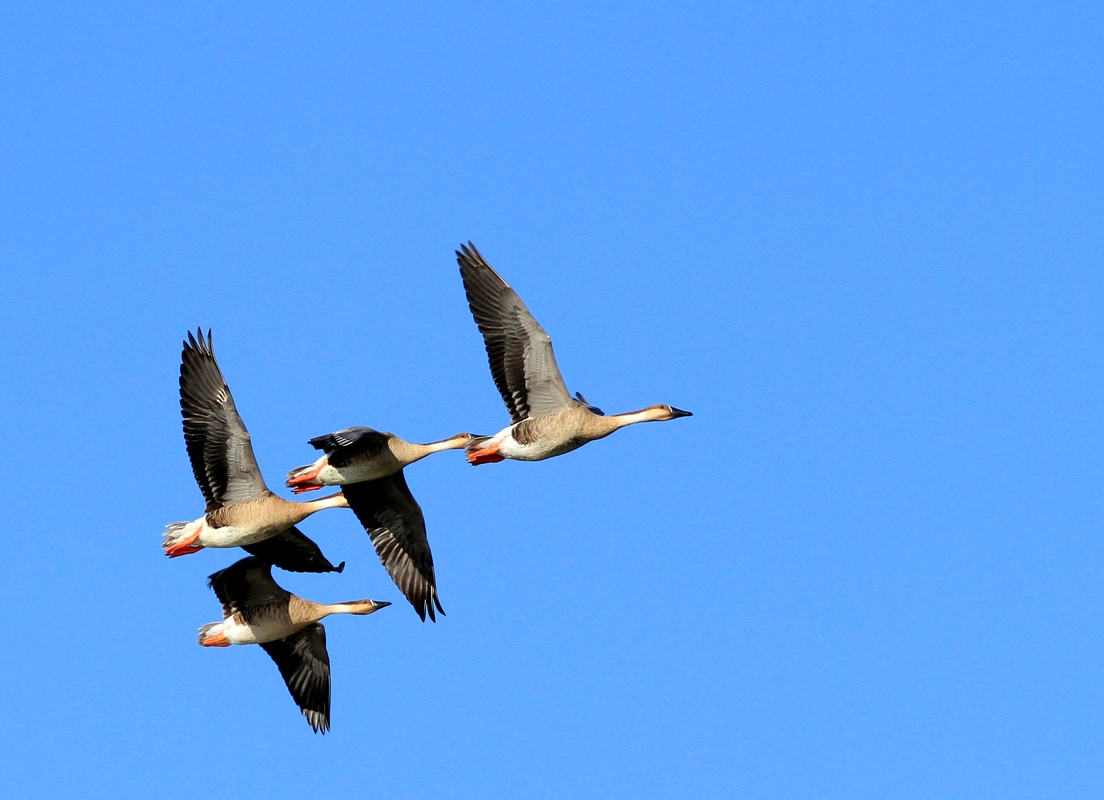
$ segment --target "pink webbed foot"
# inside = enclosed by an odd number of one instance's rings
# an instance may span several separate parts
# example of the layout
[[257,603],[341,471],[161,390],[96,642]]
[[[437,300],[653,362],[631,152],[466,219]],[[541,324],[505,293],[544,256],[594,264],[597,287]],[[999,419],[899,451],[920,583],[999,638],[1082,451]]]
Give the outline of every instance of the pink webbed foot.
[[483,464],[496,463],[505,460],[505,457],[498,454],[498,445],[489,447],[478,450],[467,455],[468,462],[474,466]]
[[165,548],[165,552],[168,557],[174,558],[194,553],[205,548],[204,546],[195,544],[199,537],[198,531],[187,539]]
[[286,481],[286,486],[292,489],[293,493],[298,494],[310,491],[321,489],[323,484],[315,482],[324,465],[317,465],[319,466],[304,467],[297,470],[290,474]]

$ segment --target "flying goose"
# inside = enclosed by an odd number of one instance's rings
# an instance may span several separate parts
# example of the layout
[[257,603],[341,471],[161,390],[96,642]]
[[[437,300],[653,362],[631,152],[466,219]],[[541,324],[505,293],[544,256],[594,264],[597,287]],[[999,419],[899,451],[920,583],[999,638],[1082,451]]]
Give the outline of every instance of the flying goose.
[[326,485],[344,485],[387,477],[435,452],[464,448],[474,437],[468,433],[459,433],[447,439],[427,444],[410,443],[391,433],[376,431],[368,427],[354,426],[308,440],[309,444],[317,450],[323,450],[325,454],[312,464],[295,469],[288,473],[286,485],[298,494],[318,489]]
[[370,614],[391,604],[367,599],[335,604],[319,604],[287,592],[273,580],[270,565],[254,557],[247,557],[210,576],[208,583],[222,604],[223,621],[199,627],[199,644],[208,647],[226,647],[232,644],[259,644],[275,662],[293,699],[315,732],[325,733],[330,728],[330,667],[324,626],[318,621],[332,614]]
[[205,515],[191,522],[175,522],[166,527],[162,547],[169,558],[187,555],[208,547],[239,547],[282,569],[300,572],[341,572],[345,562],[335,568],[314,542],[293,526],[321,509],[349,507],[341,492],[312,502],[291,502],[276,495],[267,488],[254,455],[248,431],[243,424],[213,352],[211,332],[204,338],[200,329],[196,338],[190,332],[183,348],[180,375],[180,397],[185,443],[196,480],[207,502]]
[[484,340],[492,376],[511,416],[511,425],[493,436],[474,438],[466,447],[467,460],[474,466],[508,459],[536,461],[564,454],[631,424],[650,421],[664,421],[693,415],[689,412],[666,405],[653,405],[638,411],[607,416],[577,393],[574,398],[570,395],[557,365],[550,338],[518,295],[486,261],[470,241],[456,253],[470,308]]
[[297,493],[313,490],[323,485],[342,485],[346,500],[368,533],[384,567],[424,622],[427,614],[436,622],[435,609],[444,615],[437,593],[432,555],[428,541],[424,517],[407,484],[403,468],[434,452],[462,448],[475,437],[463,432],[445,440],[428,444],[409,443],[393,434],[357,426],[308,440],[310,445],[326,453],[313,464],[292,470],[287,476],[287,485]]

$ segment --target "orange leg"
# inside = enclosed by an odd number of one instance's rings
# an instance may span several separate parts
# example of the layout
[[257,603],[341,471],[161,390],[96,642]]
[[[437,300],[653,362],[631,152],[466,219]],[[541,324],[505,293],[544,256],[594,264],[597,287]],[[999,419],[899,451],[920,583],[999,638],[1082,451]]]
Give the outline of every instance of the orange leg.
[[204,546],[195,544],[200,535],[198,531],[186,540],[177,543],[165,549],[166,555],[171,558],[179,557],[197,552],[205,548]]
[[290,478],[286,481],[286,485],[290,488],[297,494],[322,488],[322,484],[313,483],[322,470],[322,465],[308,471],[301,473]]
[[229,642],[224,634],[218,634],[204,640],[201,644],[206,647],[229,647],[231,643]]
[[494,445],[474,452],[467,455],[467,460],[473,465],[479,465],[499,462],[505,460],[505,457],[498,454],[498,445]]

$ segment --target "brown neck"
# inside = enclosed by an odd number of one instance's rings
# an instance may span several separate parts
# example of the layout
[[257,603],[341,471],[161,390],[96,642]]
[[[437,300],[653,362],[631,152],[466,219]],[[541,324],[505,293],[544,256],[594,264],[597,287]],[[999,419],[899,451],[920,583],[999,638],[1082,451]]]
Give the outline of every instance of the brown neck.
[[305,519],[315,512],[330,508],[348,508],[349,506],[342,492],[339,492],[313,501],[299,502],[287,501],[294,509],[294,513],[297,518],[295,521],[297,523]]
[[633,424],[651,421],[658,421],[668,418],[664,409],[651,407],[636,411],[613,415],[606,418],[612,421],[614,429],[621,428]]
[[369,614],[376,610],[377,606],[375,602],[371,600],[354,600],[341,603],[320,605],[325,611],[324,615],[337,614],[351,614],[362,615]]
[[342,603],[328,604],[319,603],[294,595],[290,595],[288,603],[288,614],[293,622],[310,624],[319,621],[332,614],[350,614],[363,615],[372,613],[380,607],[373,600],[355,600]]
[[458,449],[465,447],[471,438],[470,434],[461,433],[447,439],[426,444],[411,443],[398,439],[392,441],[392,448],[396,456],[405,466],[436,452]]

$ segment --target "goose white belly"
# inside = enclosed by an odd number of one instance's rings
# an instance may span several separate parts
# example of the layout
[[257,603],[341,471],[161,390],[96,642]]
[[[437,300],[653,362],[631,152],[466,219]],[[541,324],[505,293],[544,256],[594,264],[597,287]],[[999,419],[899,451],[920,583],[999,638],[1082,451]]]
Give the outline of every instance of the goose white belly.
[[382,463],[378,460],[374,460],[367,463],[348,464],[342,467],[337,467],[327,464],[321,468],[314,482],[324,485],[342,485],[380,479],[394,474],[400,468],[398,464],[390,464]]
[[266,643],[285,638],[299,631],[309,623],[295,624],[285,615],[273,614],[266,614],[250,623],[244,622],[238,612],[222,622],[204,631],[209,638],[222,634],[229,643],[242,645]]
[[[234,615],[222,623],[222,627],[218,632],[222,633],[230,643],[242,645],[247,644],[259,644],[262,640],[258,635],[260,632],[243,623],[238,619],[238,615]],[[267,639],[263,641],[271,641]]]
[[298,624],[294,623],[284,614],[264,615],[248,624],[240,620],[240,615],[235,614],[228,622],[233,621],[233,635],[227,630],[227,639],[234,643],[265,643],[285,638],[301,630],[311,623],[305,622]]
[[513,435],[514,425],[495,437],[502,436],[498,448],[498,454],[512,460],[537,461],[560,455],[578,449],[589,440],[575,436],[565,439],[555,439],[544,437],[539,437],[534,441],[524,444],[516,440]]
[[233,526],[211,527],[205,519],[197,543],[205,547],[218,548],[228,548],[254,544],[272,537],[281,531],[268,526]]

